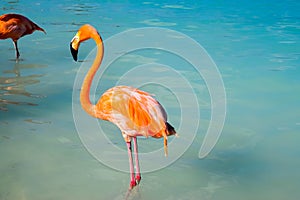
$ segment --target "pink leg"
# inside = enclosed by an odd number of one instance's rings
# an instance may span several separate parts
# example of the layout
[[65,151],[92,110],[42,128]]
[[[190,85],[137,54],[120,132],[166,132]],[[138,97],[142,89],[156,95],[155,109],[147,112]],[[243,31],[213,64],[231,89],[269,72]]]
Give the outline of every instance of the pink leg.
[[135,159],[136,173],[135,179],[138,185],[140,183],[141,179],[140,167],[139,163],[138,150],[137,141],[136,137],[133,138],[134,146],[134,155]]
[[130,178],[131,176],[130,185],[130,189],[131,189],[135,186],[136,186],[135,176],[134,171],[133,161],[132,154],[131,145],[131,141],[129,142],[125,142],[127,143],[128,155],[129,159],[130,171]]
[[138,185],[141,179],[139,164],[138,156],[138,152],[137,139],[136,137],[133,137],[134,143],[134,151],[135,159],[136,171],[136,175],[135,179],[137,183]]

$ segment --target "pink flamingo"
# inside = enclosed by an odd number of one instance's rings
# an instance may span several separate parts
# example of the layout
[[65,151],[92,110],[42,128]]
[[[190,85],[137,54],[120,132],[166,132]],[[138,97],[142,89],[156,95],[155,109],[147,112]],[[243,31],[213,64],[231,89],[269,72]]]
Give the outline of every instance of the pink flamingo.
[[[92,104],[89,97],[92,80],[102,61],[104,49],[102,39],[96,29],[90,25],[86,24],[81,27],[70,43],[70,50],[75,61],[77,61],[78,50],[80,43],[91,38],[96,42],[97,48],[97,52],[96,57],[83,82],[80,95],[80,101],[83,109],[90,115],[96,118],[109,121],[115,124],[121,131],[127,146],[130,170],[130,189],[139,184],[141,177],[138,155],[137,136],[151,136],[155,138],[164,138],[164,145],[165,155],[167,155],[167,137],[176,134],[176,132],[172,126],[167,122],[167,115],[164,109],[159,102],[154,99],[150,94],[132,87],[124,86],[117,86],[110,89],[105,92],[98,101],[96,105]],[[136,174],[134,170],[131,141],[133,138],[136,170]]]
[[16,58],[18,61],[20,54],[18,48],[17,42],[20,38],[25,36],[26,35],[31,34],[36,30],[46,33],[44,29],[43,29],[23,15],[17,14],[5,14],[0,16],[0,39],[6,39],[11,38],[13,41],[15,47],[16,53]]

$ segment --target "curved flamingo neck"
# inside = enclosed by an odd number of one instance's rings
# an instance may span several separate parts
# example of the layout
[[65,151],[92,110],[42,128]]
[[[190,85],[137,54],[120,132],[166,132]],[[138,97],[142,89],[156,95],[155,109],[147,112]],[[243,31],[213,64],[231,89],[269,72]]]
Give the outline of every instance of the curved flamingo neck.
[[97,53],[93,63],[85,77],[81,88],[80,99],[81,104],[83,109],[90,115],[101,119],[103,118],[102,113],[103,112],[100,112],[95,109],[96,107],[95,105],[91,103],[90,98],[90,90],[93,79],[102,62],[103,54],[104,51],[103,42],[100,35],[98,34],[92,36],[92,39],[94,39],[96,43],[97,47]]

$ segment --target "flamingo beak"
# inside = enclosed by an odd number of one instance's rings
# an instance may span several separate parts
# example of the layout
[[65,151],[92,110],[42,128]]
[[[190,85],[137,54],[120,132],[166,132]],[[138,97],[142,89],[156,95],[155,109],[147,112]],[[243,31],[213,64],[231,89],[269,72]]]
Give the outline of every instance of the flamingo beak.
[[72,47],[72,43],[70,43],[70,49],[72,56],[75,62],[76,60],[77,62],[78,56],[78,50],[76,50]]
[[70,46],[70,50],[73,58],[76,62],[78,59],[78,53],[79,43],[79,39],[77,35],[75,35],[75,36],[71,41]]

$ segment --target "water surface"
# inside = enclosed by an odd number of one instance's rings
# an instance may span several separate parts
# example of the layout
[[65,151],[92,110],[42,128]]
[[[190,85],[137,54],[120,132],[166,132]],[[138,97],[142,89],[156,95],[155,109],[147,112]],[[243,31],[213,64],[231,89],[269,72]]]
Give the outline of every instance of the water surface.
[[[168,1],[164,2],[156,1],[135,2],[131,1],[34,1],[25,0],[21,1],[3,1],[0,6],[1,13],[15,12],[24,14],[36,22],[47,31],[47,35],[38,32],[20,39],[19,46],[22,60],[18,63],[13,60],[15,55],[12,42],[8,40],[0,40],[0,58],[1,62],[0,77],[0,200],[81,199],[124,199],[128,188],[129,174],[114,170],[102,164],[91,156],[79,139],[72,116],[72,95],[74,79],[81,64],[73,62],[69,50],[69,42],[81,24],[90,23],[97,27],[104,40],[116,34],[131,28],[150,27],[162,27],[182,32],[195,40],[204,47],[216,63],[224,81],[227,97],[227,113],[225,125],[221,136],[215,148],[205,159],[199,159],[198,154],[210,117],[210,97],[204,82],[188,64],[169,55],[152,51],[142,51],[129,54],[121,58],[106,71],[105,77],[97,88],[97,96],[114,85],[122,74],[138,64],[153,62],[164,62],[182,73],[191,83],[199,100],[201,113],[200,126],[195,139],[189,149],[173,164],[161,170],[143,174],[140,186],[132,192],[128,199],[298,199],[300,183],[299,167],[300,99],[299,39],[300,33],[299,13],[300,5],[298,1],[247,1],[204,1],[188,3]],[[170,96],[167,90],[154,88],[152,85],[142,88],[155,94],[165,107],[175,127],[179,126],[180,112],[177,101]],[[126,148],[116,127],[105,122],[101,122],[113,143],[121,148]],[[92,62],[84,59],[94,47],[94,42],[86,42],[80,49],[79,56],[81,61]],[[141,152],[161,145],[161,141],[141,139]]]

